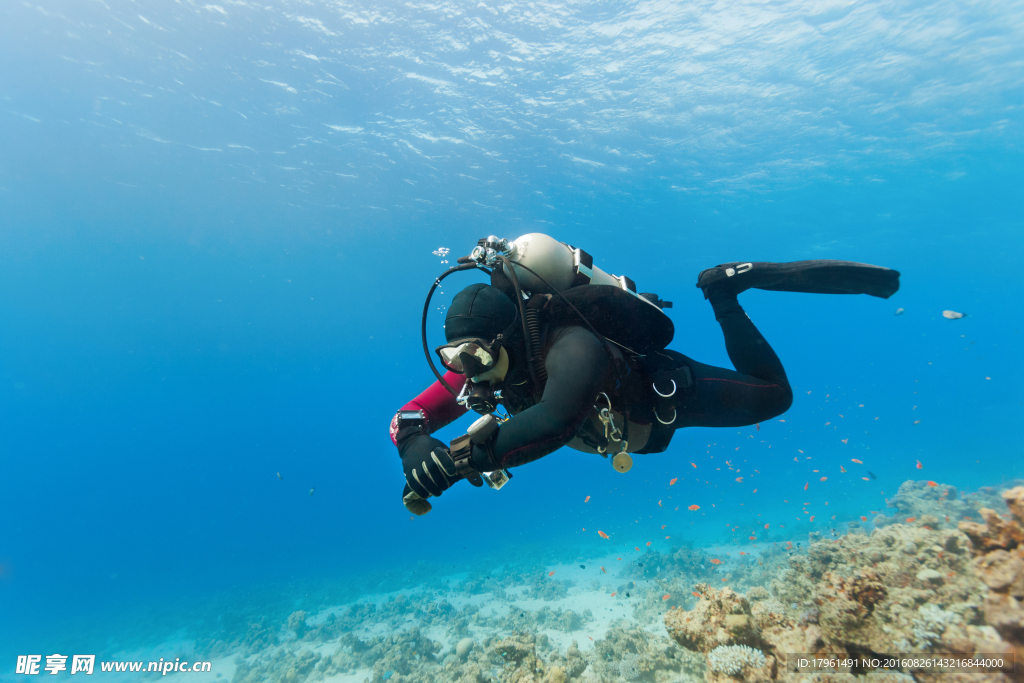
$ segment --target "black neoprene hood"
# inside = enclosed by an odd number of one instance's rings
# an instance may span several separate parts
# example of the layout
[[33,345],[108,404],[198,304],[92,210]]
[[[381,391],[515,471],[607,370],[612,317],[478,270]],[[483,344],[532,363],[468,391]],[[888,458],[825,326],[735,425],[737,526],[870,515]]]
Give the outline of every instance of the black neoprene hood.
[[457,294],[447,312],[445,326],[445,337],[448,342],[468,338],[477,338],[491,340],[506,329],[516,319],[516,308],[514,303],[496,287],[481,283],[468,286]]

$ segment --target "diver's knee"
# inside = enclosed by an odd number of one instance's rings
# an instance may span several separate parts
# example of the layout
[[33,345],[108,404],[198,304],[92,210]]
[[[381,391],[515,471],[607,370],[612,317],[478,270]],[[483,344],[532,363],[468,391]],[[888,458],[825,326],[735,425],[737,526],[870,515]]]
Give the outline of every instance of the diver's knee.
[[779,415],[789,410],[793,403],[794,397],[792,389],[788,386],[784,386],[782,389],[779,402],[780,404]]
[[772,392],[772,397],[764,396],[760,408],[760,416],[758,422],[763,421],[777,417],[787,412],[792,405],[794,396],[791,388],[787,386],[779,386],[777,390]]

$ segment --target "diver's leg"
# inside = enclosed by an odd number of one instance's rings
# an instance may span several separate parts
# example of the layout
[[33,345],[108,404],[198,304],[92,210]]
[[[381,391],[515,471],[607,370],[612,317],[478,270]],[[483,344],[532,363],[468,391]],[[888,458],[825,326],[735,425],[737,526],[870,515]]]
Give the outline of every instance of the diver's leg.
[[709,300],[723,332],[727,352],[736,370],[741,373],[789,388],[788,381],[781,361],[742,308],[735,295],[711,291]]
[[711,290],[709,298],[724,334],[727,351],[736,371],[704,364],[687,359],[695,384],[678,405],[678,427],[693,426],[726,427],[747,425],[769,419],[785,412],[791,406],[793,394],[781,362],[773,350],[748,317],[733,294]]

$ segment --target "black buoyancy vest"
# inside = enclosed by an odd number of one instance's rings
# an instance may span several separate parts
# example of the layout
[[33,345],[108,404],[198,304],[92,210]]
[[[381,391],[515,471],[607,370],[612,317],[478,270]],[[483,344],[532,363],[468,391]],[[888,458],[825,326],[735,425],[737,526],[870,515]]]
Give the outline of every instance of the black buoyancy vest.
[[576,325],[587,327],[586,321],[580,319],[581,314],[598,333],[622,348],[639,355],[646,355],[666,348],[674,336],[674,325],[665,313],[655,306],[620,288],[608,285],[586,285],[568,289],[550,299],[544,311],[547,325]]

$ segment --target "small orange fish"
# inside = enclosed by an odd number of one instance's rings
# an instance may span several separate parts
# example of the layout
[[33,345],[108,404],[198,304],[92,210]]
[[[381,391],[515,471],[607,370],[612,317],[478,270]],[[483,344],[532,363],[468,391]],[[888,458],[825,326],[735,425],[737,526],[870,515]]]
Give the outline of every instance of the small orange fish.
[[670,481],[669,486],[673,485],[677,482],[678,478],[672,478]]
[[617,592],[612,592],[610,595],[610,597],[615,597],[617,594]]
[[708,560],[711,562],[711,563],[716,565],[721,564],[721,560],[716,558]]
[[659,507],[663,507],[662,502],[660,499],[658,502]]
[[666,527],[666,525],[662,525],[661,528],[662,529],[664,530]]
[[845,473],[847,470],[842,466],[840,466],[841,473]]
[[652,544],[651,540],[650,542],[649,540],[646,544],[646,546],[651,546]]
[[820,481],[826,481],[827,479],[828,478],[824,476],[820,478]]
[[931,487],[935,487],[939,485],[935,482],[930,480],[928,481],[927,482],[927,486]]
[[866,481],[870,481],[870,478],[868,477],[862,477],[862,480]]
[[741,476],[736,478],[735,481],[741,483],[743,482],[744,477]]
[[616,559],[619,561],[623,560],[622,559],[622,557],[617,557]]
[[602,566],[600,568],[602,572],[603,573],[607,573],[606,569]]
[[754,535],[750,536],[749,535],[749,540],[753,540],[756,541],[756,536],[752,536]]
[[867,517],[862,515],[863,516],[860,516],[861,521],[867,521]]
[[599,536],[605,539],[610,539],[609,535],[604,532],[600,530],[597,531],[599,532],[597,532]]
[[554,569],[553,571],[550,571],[548,575],[550,577],[554,575],[555,573]]
[[920,460],[917,460],[916,463],[916,468],[918,469],[922,469],[923,467],[923,466]]
[[746,555],[747,553],[743,551],[741,551],[740,550],[739,555]]
[[638,547],[633,548],[636,550],[634,551],[638,551],[641,549]]
[[594,639],[592,637],[588,636],[588,637],[593,643]]
[[841,439],[841,442],[845,444],[849,443],[848,442],[848,438],[843,438],[845,439]]
[[813,522],[815,518],[814,514],[813,516],[812,514],[809,519],[809,521]]
[[693,505],[688,506],[688,509],[692,511],[697,510],[701,507],[700,506],[696,504],[691,504]]
[[805,483],[804,489],[805,491],[808,490],[809,486],[809,482],[807,483]]
[[697,465],[695,463],[691,462],[690,464],[695,468],[697,468]]
[[662,596],[662,600],[665,601],[669,600],[671,596],[669,594],[665,594]]
[[766,523],[764,526],[764,529],[769,529],[770,524]]
[[909,517],[907,518],[906,519],[906,523],[911,523],[915,521],[916,519],[916,517]]
[[861,460],[853,458],[852,457],[851,461],[857,464],[863,464]]
[[584,501],[584,503],[590,502],[589,501],[591,497],[591,496],[587,495]]
[[692,591],[691,594],[699,599],[700,597],[701,599],[701,594],[695,591]]

